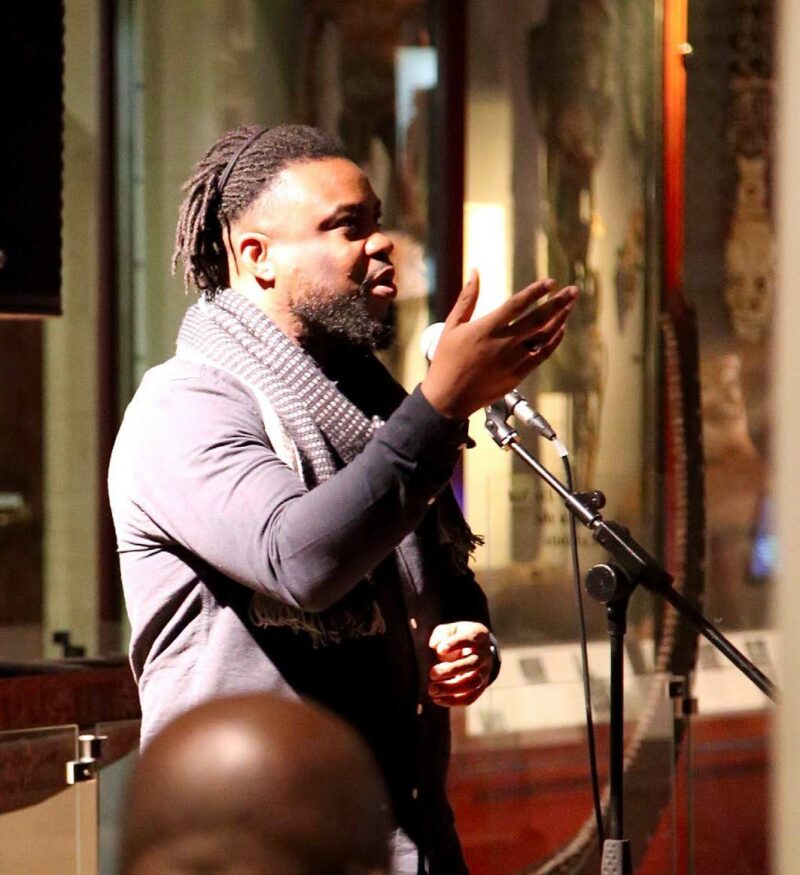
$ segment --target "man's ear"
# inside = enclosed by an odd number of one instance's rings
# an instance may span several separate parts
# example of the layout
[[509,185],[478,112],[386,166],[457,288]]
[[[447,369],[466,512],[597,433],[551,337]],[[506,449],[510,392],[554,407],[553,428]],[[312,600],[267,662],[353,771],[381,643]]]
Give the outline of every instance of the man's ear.
[[269,237],[262,232],[248,230],[237,235],[234,239],[234,245],[236,252],[236,259],[243,270],[252,275],[263,285],[270,285],[274,283],[275,275],[274,265],[270,256],[271,241]]

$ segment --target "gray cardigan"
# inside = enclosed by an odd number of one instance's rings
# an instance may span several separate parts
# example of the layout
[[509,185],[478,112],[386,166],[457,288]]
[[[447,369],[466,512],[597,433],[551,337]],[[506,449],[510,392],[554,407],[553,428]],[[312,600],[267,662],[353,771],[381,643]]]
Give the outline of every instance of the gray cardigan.
[[[109,475],[109,491],[116,530],[126,604],[132,628],[130,659],[140,692],[144,743],[169,720],[205,699],[221,694],[262,690],[312,698],[340,713],[362,732],[382,765],[400,826],[429,861],[429,872],[457,873],[464,868],[444,790],[449,749],[448,713],[427,699],[427,677],[433,655],[426,643],[435,624],[461,618],[489,623],[485,598],[470,572],[456,573],[445,559],[429,507],[436,499],[453,501],[447,483],[465,439],[465,425],[439,416],[418,389],[404,400],[353,462],[311,491],[271,448],[256,397],[232,375],[207,365],[174,358],[148,372],[127,411],[113,451]],[[304,632],[253,626],[247,611],[254,590],[310,612],[328,609],[368,576],[387,625],[386,634],[315,648]]]

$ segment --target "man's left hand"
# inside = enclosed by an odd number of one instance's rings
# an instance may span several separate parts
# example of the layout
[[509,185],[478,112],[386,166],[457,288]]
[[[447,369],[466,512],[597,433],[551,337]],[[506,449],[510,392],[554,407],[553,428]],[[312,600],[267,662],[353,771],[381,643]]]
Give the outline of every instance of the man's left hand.
[[480,696],[489,683],[495,657],[488,627],[468,620],[438,625],[433,631],[429,640],[429,646],[435,651],[439,661],[430,669],[428,690],[432,703],[444,707],[471,704]]

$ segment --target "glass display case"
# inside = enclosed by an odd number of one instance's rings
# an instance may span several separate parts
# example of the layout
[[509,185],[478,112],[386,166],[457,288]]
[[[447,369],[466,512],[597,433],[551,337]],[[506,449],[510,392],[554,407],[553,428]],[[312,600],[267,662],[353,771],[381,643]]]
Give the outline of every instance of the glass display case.
[[[767,674],[774,672],[775,644],[769,620],[776,555],[769,484],[772,278],[772,5],[770,0],[691,0],[681,37],[664,39],[665,19],[680,6],[653,0],[522,0],[450,2],[443,0],[121,0],[108,6],[93,1],[65,6],[62,298],[65,316],[45,326],[5,322],[0,327],[16,369],[0,393],[0,549],[0,658],[7,661],[125,652],[128,637],[117,577],[97,557],[115,549],[108,527],[101,428],[111,432],[146,369],[171,355],[180,318],[191,300],[169,270],[181,185],[196,160],[221,131],[242,123],[310,122],[341,136],[380,196],[397,269],[396,345],[384,360],[408,390],[426,373],[417,342],[424,326],[445,314],[469,267],[482,271],[481,313],[539,276],[577,284],[582,291],[564,343],[520,388],[554,426],[570,455],[577,489],[605,492],[604,517],[623,523],[671,572],[684,590]],[[498,451],[477,415],[455,485],[469,522],[486,539],[473,564],[489,600],[505,663],[497,683],[477,704],[455,717],[452,793],[464,846],[476,871],[545,871],[593,843],[580,685],[576,610],[566,511],[554,494],[512,454]],[[725,840],[707,809],[740,797],[752,829],[734,847],[742,866],[766,866],[765,793],[770,715],[764,700],[704,645],[695,671],[696,635],[649,593],[637,589],[630,608],[628,760],[637,861],[645,872],[675,871],[701,847]],[[608,693],[604,609],[587,601],[591,677],[603,769]],[[80,866],[72,830],[79,816],[74,789],[22,806],[30,814],[50,804],[67,869]],[[120,728],[100,817],[110,823],[132,739]],[[685,701],[698,700],[700,715],[668,727],[673,708],[688,708],[669,682],[690,675]],[[525,446],[561,478],[561,461],[550,444],[524,433]],[[578,531],[582,570],[606,557],[584,528]],[[664,128],[683,138],[686,161],[673,162]],[[108,299],[98,277],[112,252],[114,273]],[[685,94],[663,80],[670,64],[685,77]],[[685,209],[664,190],[669,175],[685,192]],[[103,115],[99,82],[113,91],[113,116]],[[13,846],[2,842],[0,873],[13,864]],[[103,195],[114,208],[108,222],[96,206]],[[665,119],[664,107],[674,96],[679,115]],[[64,750],[75,741],[72,728],[61,730]],[[100,840],[101,867],[114,855]]]

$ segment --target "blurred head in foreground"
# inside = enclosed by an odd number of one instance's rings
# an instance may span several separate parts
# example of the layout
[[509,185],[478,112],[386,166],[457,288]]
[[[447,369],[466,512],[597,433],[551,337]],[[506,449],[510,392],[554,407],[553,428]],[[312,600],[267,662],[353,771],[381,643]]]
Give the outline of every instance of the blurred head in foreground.
[[176,718],[144,749],[134,771],[129,788],[121,852],[121,872],[128,875],[352,875],[388,872],[389,810],[380,774],[365,744],[343,721],[326,711],[310,704],[259,694],[215,699]]

